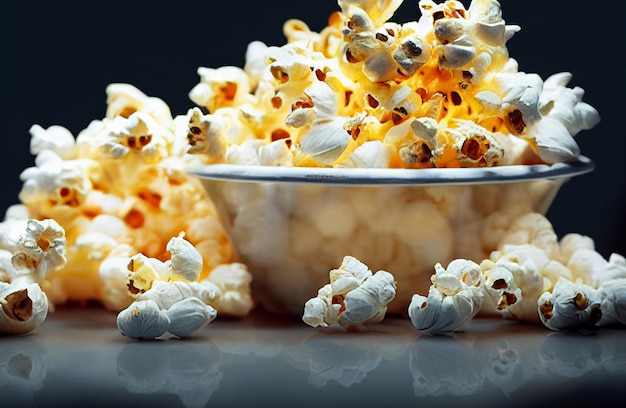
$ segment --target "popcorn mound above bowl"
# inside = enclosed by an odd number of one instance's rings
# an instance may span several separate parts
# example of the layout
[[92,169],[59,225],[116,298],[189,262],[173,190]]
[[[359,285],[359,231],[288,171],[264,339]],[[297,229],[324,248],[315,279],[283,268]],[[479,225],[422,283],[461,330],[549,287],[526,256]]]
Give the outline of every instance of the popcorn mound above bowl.
[[450,1],[440,4],[420,0],[421,19],[402,24],[388,21],[403,1],[338,1],[342,10],[330,16],[328,26],[319,33],[313,32],[300,20],[289,20],[283,25],[288,44],[278,47],[252,42],[247,49],[245,67],[199,68],[200,82],[190,93],[191,100],[210,112],[204,116],[199,108],[189,111],[191,153],[206,153],[214,161],[241,164],[359,167],[487,167],[501,165],[561,162],[575,160],[580,152],[573,138],[579,131],[593,127],[600,120],[597,110],[582,101],[583,90],[565,88],[572,75],[568,73],[555,74],[544,82],[538,75],[519,72],[517,62],[509,57],[506,42],[519,30],[519,26],[505,25],[498,2],[483,0],[472,2],[467,11],[460,2]]
[[[517,236],[509,229],[523,215],[545,213],[564,179],[592,170],[592,162],[581,156],[574,135],[599,123],[598,111],[582,101],[583,89],[566,87],[572,75],[560,72],[544,81],[537,75],[519,72],[517,62],[508,56],[506,43],[520,27],[505,24],[497,1],[474,0],[467,10],[460,2],[419,1],[420,20],[399,24],[390,21],[402,1],[338,1],[340,10],[330,15],[326,28],[315,33],[300,19],[284,22],[285,45],[272,47],[256,40],[248,44],[245,67],[198,68],[199,82],[188,94],[195,107],[174,117],[166,103],[127,84],[108,85],[106,117],[94,121],[75,137],[63,126],[31,127],[31,153],[36,156],[35,165],[22,171],[21,204],[10,207],[0,229],[1,295],[25,304],[28,295],[18,277],[29,272],[28,285],[40,285],[51,304],[97,301],[118,314],[119,331],[132,338],[185,337],[209,323],[217,314],[245,317],[256,303],[279,313],[301,314],[305,305],[328,280],[349,272],[333,273],[344,258],[392,272],[395,281],[376,286],[362,277],[365,266],[357,266],[359,290],[349,296],[327,288],[329,305],[320,306],[332,322],[360,316],[367,321],[380,321],[386,311],[405,315],[413,293],[427,289],[434,265],[463,257],[479,262],[501,247],[503,237]],[[334,184],[323,171],[346,172],[345,182],[358,169],[403,174],[403,181],[373,188],[367,181]],[[54,220],[64,241],[53,249],[60,263],[46,264],[52,248],[45,239],[24,247],[32,220]],[[407,171],[417,178],[430,172],[476,171],[473,182],[454,183],[455,173],[445,173],[448,181],[437,187],[412,180]],[[277,169],[279,183],[225,181],[251,169]],[[373,296],[368,287],[384,292],[372,316],[344,308]],[[285,176],[280,170],[311,170],[307,177]],[[225,165],[229,178],[206,174]],[[504,169],[522,169],[522,175],[503,177]],[[33,330],[42,319],[41,312],[27,330]]]

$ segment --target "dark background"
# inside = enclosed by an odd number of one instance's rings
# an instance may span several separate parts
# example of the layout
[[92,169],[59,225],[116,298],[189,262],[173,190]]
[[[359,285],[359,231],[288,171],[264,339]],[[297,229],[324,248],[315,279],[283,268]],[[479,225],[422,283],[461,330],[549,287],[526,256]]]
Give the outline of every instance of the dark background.
[[[2,49],[2,142],[0,164],[3,173],[0,212],[16,202],[21,183],[19,173],[34,162],[29,150],[29,129],[34,123],[43,126],[62,125],[76,135],[93,120],[104,118],[106,106],[105,88],[109,83],[122,82],[133,84],[148,95],[162,98],[170,107],[174,115],[183,114],[193,105],[187,94],[198,81],[196,67],[243,66],[245,48],[250,41],[260,40],[269,45],[283,45],[282,23],[289,18],[299,18],[317,32],[326,25],[328,16],[339,8],[334,0],[296,1],[214,2],[205,1],[141,2],[74,2],[71,6],[61,2],[9,2],[1,11]],[[566,70],[575,75],[570,86],[581,86],[586,92],[584,100],[599,110],[603,121],[592,130],[582,132],[576,137],[583,154],[595,161],[596,171],[574,178],[564,185],[548,215],[560,237],[570,231],[592,236],[600,253],[607,257],[613,252],[626,253],[626,183],[625,92],[623,2],[603,2],[591,3],[556,0],[541,2],[501,0],[505,21],[523,27],[508,44],[511,56],[518,60],[521,71],[547,76]],[[406,1],[391,20],[400,23],[419,19],[418,1]]]

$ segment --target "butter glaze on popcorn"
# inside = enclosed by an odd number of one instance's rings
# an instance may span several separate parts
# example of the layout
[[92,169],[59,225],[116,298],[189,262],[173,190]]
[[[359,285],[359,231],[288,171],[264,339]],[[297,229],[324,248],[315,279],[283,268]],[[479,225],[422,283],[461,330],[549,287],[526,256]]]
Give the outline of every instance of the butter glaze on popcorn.
[[[129,84],[111,84],[107,89],[107,116],[100,120],[95,120],[75,137],[59,125],[44,129],[36,125],[31,128],[31,151],[35,156],[35,165],[22,171],[21,178],[24,182],[19,198],[29,218],[56,220],[64,229],[67,242],[67,263],[64,268],[52,271],[46,278],[46,294],[53,304],[98,300],[111,310],[120,311],[133,303],[126,288],[128,271],[127,264],[137,254],[149,263],[172,261],[181,278],[191,282],[205,279],[217,265],[230,264],[233,258],[231,246],[218,221],[212,204],[199,182],[185,170],[192,163],[203,163],[201,156],[189,154],[188,119],[184,116],[173,118],[167,105],[159,98],[149,97]],[[228,311],[245,315],[251,306],[250,293],[243,293],[224,303]],[[236,274],[242,285],[231,284],[231,290],[250,292],[245,274]],[[197,254],[193,259],[184,254]]]
[[[246,130],[237,134],[241,145],[249,140],[262,140],[265,144],[282,139],[290,146],[282,165],[356,167],[487,167],[512,164],[551,163],[576,160],[580,152],[573,138],[580,130],[593,128],[599,121],[598,111],[582,101],[584,90],[565,88],[572,75],[568,73],[557,74],[544,81],[538,75],[519,72],[516,60],[509,57],[506,43],[520,28],[514,25],[506,25],[498,3],[490,0],[474,0],[467,10],[460,2],[450,1],[439,4],[424,0],[419,2],[421,19],[401,24],[389,21],[402,2],[339,1],[341,10],[330,16],[328,26],[318,33],[311,31],[303,21],[289,20],[283,26],[288,42],[281,46],[266,46],[258,41],[249,44],[245,67],[199,68],[200,81],[190,93],[191,100],[209,110],[201,121],[219,124],[222,114],[238,108],[240,115],[230,115],[233,122],[229,126]],[[230,138],[208,131],[198,144],[213,149],[224,144]],[[249,160],[240,155],[227,157],[211,155],[213,162],[249,164]],[[432,133],[425,139],[419,127],[427,119],[433,119]],[[370,156],[380,160],[362,159],[366,145]]]

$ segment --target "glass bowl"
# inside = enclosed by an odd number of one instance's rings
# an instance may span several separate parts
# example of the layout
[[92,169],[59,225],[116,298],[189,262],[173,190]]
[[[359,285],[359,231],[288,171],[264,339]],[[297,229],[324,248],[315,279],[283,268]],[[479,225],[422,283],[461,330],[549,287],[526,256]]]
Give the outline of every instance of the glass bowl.
[[247,265],[253,276],[252,293],[259,305],[272,312],[301,316],[305,301],[317,295],[318,289],[329,282],[329,271],[340,266],[345,255],[352,255],[368,265],[372,271],[385,270],[393,274],[397,283],[397,295],[389,305],[388,314],[406,314],[413,293],[427,294],[436,262],[446,266],[452,259],[463,258],[479,262],[495,250],[508,225],[517,217],[530,212],[545,214],[563,183],[572,177],[593,171],[594,163],[585,156],[576,161],[551,165],[523,165],[486,168],[394,169],[277,167],[216,164],[189,169],[199,178],[212,201],[239,260]]

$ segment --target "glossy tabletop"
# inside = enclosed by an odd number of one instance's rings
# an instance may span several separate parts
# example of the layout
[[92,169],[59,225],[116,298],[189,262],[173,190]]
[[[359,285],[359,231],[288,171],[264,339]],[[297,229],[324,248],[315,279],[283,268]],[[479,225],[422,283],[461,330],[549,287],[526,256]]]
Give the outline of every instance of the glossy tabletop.
[[555,406],[561,402],[574,403],[576,407],[595,406],[620,406],[617,399],[626,397],[626,330],[605,328],[595,333],[569,333],[553,332],[540,326],[496,319],[476,319],[465,326],[463,332],[447,336],[422,335],[414,330],[408,318],[390,317],[365,331],[348,332],[335,328],[313,329],[295,318],[276,317],[259,310],[240,320],[219,317],[200,333],[183,340],[136,341],[122,336],[116,327],[116,314],[96,307],[65,307],[52,312],[36,332],[22,337],[0,337],[0,407],[186,407],[387,407],[465,407],[469,406],[494,407]]

